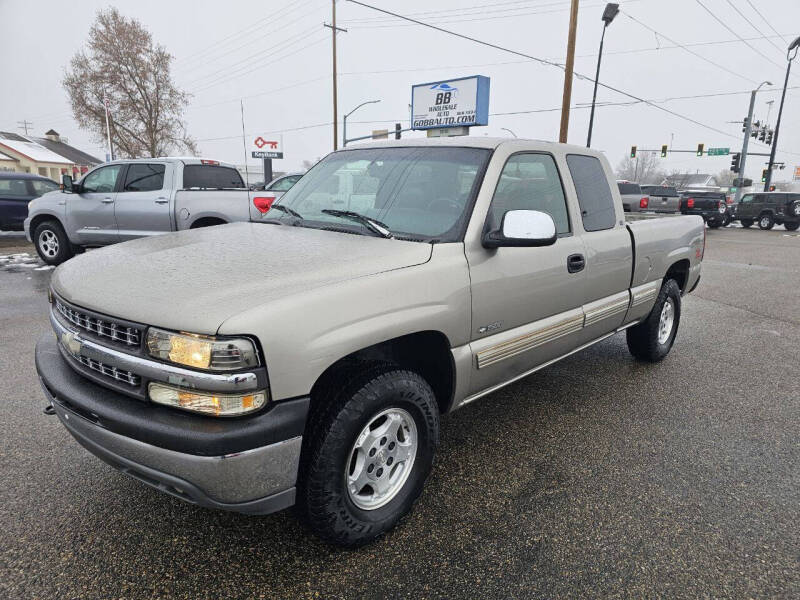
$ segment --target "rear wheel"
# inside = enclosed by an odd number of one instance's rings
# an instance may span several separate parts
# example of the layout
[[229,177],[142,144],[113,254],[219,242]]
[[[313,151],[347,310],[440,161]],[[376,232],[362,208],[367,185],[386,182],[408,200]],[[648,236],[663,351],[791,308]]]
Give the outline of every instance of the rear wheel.
[[709,220],[707,223],[710,228],[719,228],[722,224],[722,222],[717,220]]
[[730,216],[731,215],[726,214],[723,219],[722,225],[723,227],[727,227],[731,222],[732,220]]
[[431,469],[439,433],[438,406],[432,389],[418,374],[383,364],[373,365],[342,378],[344,385],[328,392],[311,418],[305,435],[298,490],[297,506],[304,520],[317,535],[334,544],[353,547],[368,543],[391,528],[411,510]]
[[753,224],[753,220],[749,219],[741,219],[740,222],[742,226],[742,227],[747,228],[751,227]]
[[759,221],[759,228],[763,230],[770,230],[774,227],[775,223],[774,218],[770,213],[765,213],[760,216]]
[[34,243],[38,254],[45,263],[52,265],[58,265],[64,262],[73,256],[72,247],[61,225],[56,221],[52,220],[48,220],[36,226],[33,235]]
[[681,293],[678,285],[674,280],[670,279],[663,283],[655,303],[648,317],[639,324],[628,329],[626,333],[628,348],[632,355],[641,361],[656,362],[663,360],[671,349],[679,326],[681,310]]
[[791,231],[796,231],[800,226],[800,222],[794,222],[788,223],[788,222],[783,224],[786,230]]

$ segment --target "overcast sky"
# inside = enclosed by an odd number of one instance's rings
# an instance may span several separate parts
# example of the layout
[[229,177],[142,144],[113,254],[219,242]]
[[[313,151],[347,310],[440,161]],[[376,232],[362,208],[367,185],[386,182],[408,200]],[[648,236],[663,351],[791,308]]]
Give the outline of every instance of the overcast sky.
[[[622,11],[607,31],[601,81],[636,96],[655,101],[695,123],[644,104],[599,107],[596,117],[592,146],[604,150],[615,166],[631,147],[656,148],[671,142],[676,149],[693,149],[700,144],[741,149],[741,126],[727,121],[740,121],[747,112],[750,91],[765,79],[775,83],[758,94],[755,115],[763,121],[773,100],[770,122],[775,123],[785,72],[785,47],[800,34],[800,2],[793,0],[622,0]],[[332,150],[331,54],[330,31],[322,26],[330,20],[331,0],[264,1],[174,0],[126,0],[113,3],[125,15],[138,19],[174,57],[173,74],[180,87],[194,95],[185,115],[190,134],[198,140],[202,155],[240,164],[243,160],[239,98],[243,98],[248,139],[258,134],[283,135],[286,160],[275,162],[275,170],[296,170],[304,159],[315,160]],[[563,74],[561,70],[386,16],[344,0],[338,0],[337,23],[349,31],[339,35],[339,115],[366,100],[382,100],[359,110],[347,124],[352,137],[407,121],[411,84],[478,74],[491,77],[489,126],[472,128],[472,135],[507,135],[506,127],[521,137],[554,140],[558,137]],[[19,132],[17,120],[32,120],[35,135],[53,127],[77,146],[103,157],[105,151],[74,123],[60,82],[70,57],[84,45],[96,11],[111,3],[95,0],[68,3],[43,0],[0,0],[0,129]],[[561,63],[566,53],[569,0],[402,0],[364,0],[371,4],[524,53]],[[601,31],[603,0],[580,1],[575,71],[593,76]],[[789,179],[791,166],[800,165],[800,90],[788,90],[777,159],[788,165],[775,179]],[[575,79],[568,141],[585,144],[593,84]],[[684,154],[665,158],[663,167],[715,173],[730,166],[730,157],[710,158]],[[600,88],[598,103],[631,101],[623,95]],[[748,176],[759,177],[766,156],[748,160]],[[800,87],[800,58],[788,85]],[[704,94],[725,94],[706,98],[663,100]],[[751,142],[750,151],[769,151],[765,145]]]

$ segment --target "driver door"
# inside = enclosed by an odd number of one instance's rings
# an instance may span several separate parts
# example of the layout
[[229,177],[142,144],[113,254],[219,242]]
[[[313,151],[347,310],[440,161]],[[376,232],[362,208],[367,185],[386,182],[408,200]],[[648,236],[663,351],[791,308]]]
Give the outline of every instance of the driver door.
[[117,194],[117,185],[123,165],[115,164],[97,168],[86,175],[81,182],[80,192],[68,196],[66,201],[68,229],[75,233],[79,243],[85,245],[103,245],[118,241],[114,204]]
[[470,271],[472,296],[472,317],[471,347],[473,358],[470,393],[476,393],[509,380],[564,354],[578,346],[582,327],[585,272],[580,263],[585,253],[582,237],[571,226],[580,217],[570,213],[558,168],[553,155],[537,152],[523,152],[510,155],[505,162],[488,210],[486,227],[497,228],[508,210],[536,210],[549,214],[555,222],[558,238],[553,245],[540,247],[501,247],[487,250],[474,236],[465,248]]

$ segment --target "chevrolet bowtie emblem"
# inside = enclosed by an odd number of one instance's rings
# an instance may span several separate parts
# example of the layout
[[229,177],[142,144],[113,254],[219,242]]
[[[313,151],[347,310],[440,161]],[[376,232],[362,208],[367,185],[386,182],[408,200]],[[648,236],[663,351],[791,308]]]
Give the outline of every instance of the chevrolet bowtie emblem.
[[76,338],[75,334],[69,331],[62,332],[61,341],[65,348],[74,356],[80,356],[81,350],[82,345],[80,340]]

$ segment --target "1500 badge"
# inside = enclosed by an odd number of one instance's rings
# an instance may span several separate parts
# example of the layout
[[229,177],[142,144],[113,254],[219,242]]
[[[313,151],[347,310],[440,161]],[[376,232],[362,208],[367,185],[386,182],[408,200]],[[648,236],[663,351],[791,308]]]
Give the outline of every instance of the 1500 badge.
[[502,321],[498,321],[487,325],[482,326],[478,329],[478,333],[481,334],[486,333],[500,329],[502,326]]

